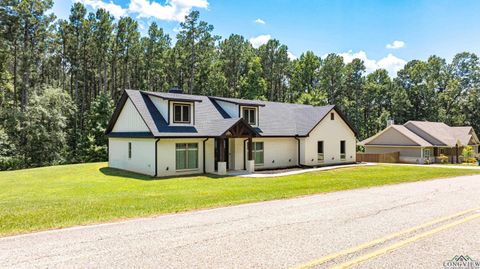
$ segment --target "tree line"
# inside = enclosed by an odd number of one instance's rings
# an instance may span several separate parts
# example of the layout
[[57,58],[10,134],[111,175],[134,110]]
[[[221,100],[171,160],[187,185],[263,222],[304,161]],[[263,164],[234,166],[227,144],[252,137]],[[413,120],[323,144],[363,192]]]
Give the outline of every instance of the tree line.
[[450,63],[438,56],[431,56],[426,61],[414,60],[407,63],[392,79],[384,68],[367,74],[364,62],[358,58],[346,64],[341,56],[333,53],[321,58],[312,51],[305,52],[296,59],[289,59],[287,46],[275,38],[255,49],[244,36],[236,34],[223,38],[214,34],[214,27],[201,19],[198,11],[193,11],[186,17],[174,39],[155,23],[151,23],[145,36],[140,35],[138,22],[128,16],[117,20],[103,8],[89,13],[81,3],[73,3],[68,19],[57,19],[54,14],[47,13],[54,3],[50,0],[0,0],[0,169],[8,169],[56,164],[107,160],[107,139],[103,133],[116,103],[125,88],[152,91],[166,91],[172,87],[178,87],[191,94],[208,95],[319,105],[337,104],[358,131],[360,140],[370,136],[384,128],[387,119],[394,119],[397,124],[411,120],[442,121],[451,125],[471,125],[480,130],[480,64],[477,54],[466,52],[458,53]]

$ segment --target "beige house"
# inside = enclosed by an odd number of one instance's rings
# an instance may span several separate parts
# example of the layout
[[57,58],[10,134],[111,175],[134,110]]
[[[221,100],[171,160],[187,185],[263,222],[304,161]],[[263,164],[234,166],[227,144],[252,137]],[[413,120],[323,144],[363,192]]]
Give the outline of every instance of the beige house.
[[176,90],[168,92],[152,92],[125,90],[118,104],[106,132],[109,138],[109,166],[154,176],[168,176],[205,173],[225,174],[232,170],[245,170],[249,171],[302,166],[318,166],[335,164],[352,163],[356,162],[356,133],[339,110],[334,105],[319,107],[306,105],[183,94]]
[[383,153],[400,152],[400,162],[411,163],[432,163],[439,162],[439,156],[442,154],[448,157],[449,162],[459,162],[462,151],[464,146],[469,145],[473,147],[475,153],[478,154],[479,139],[471,126],[456,127],[452,127],[440,122],[416,121],[409,121],[403,125],[397,125],[391,124],[385,129],[373,136],[359,143],[359,145],[364,145],[366,153]]

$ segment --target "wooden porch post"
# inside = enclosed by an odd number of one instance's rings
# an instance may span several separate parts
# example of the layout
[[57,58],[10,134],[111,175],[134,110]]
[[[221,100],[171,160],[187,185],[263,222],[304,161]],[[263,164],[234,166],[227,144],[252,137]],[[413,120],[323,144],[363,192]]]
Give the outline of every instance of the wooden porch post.
[[248,138],[248,160],[253,160],[253,153],[252,155],[253,147],[252,138],[250,135]]
[[225,138],[221,137],[220,139],[219,137],[219,162],[225,162]]
[[456,146],[456,162],[458,165],[459,161],[459,149],[457,144]]

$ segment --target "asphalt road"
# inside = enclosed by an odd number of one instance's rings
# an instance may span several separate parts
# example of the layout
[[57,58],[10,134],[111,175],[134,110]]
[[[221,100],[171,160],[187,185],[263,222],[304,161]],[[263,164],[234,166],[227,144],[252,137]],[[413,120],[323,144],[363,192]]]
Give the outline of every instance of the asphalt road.
[[[480,261],[480,211],[473,210],[449,220],[437,223],[365,249],[318,264],[322,257],[378,239],[441,218],[480,206],[480,176],[470,176],[347,191],[299,198],[258,203],[149,218],[138,219],[122,222],[57,230],[10,237],[0,238],[0,268],[213,268],[290,268],[307,263],[314,268],[322,268],[339,265],[363,257],[368,258],[350,266],[361,268],[442,268],[444,261],[462,253]],[[370,258],[371,253],[405,241],[410,243]],[[429,235],[415,241],[414,238],[425,234]]]

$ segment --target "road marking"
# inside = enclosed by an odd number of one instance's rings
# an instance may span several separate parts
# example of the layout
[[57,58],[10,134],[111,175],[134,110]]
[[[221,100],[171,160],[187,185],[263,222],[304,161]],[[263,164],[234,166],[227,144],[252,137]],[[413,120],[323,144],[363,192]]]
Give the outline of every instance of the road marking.
[[475,211],[480,210],[480,208],[475,208],[467,210],[445,217],[435,219],[426,223],[403,230],[399,232],[393,233],[378,239],[350,248],[334,253],[328,255],[315,260],[310,261],[306,263],[296,266],[292,267],[292,269],[304,269],[319,265],[331,260],[350,254],[354,253],[359,251],[387,241],[395,238],[415,231],[421,229],[455,218],[459,217],[464,215]]
[[373,258],[380,256],[409,244],[426,238],[440,232],[456,226],[476,219],[480,218],[480,214],[476,214],[471,216],[470,216],[454,222],[436,228],[415,236],[409,238],[386,247],[356,258],[336,266],[332,267],[332,269],[339,269],[348,268],[366,261]]

